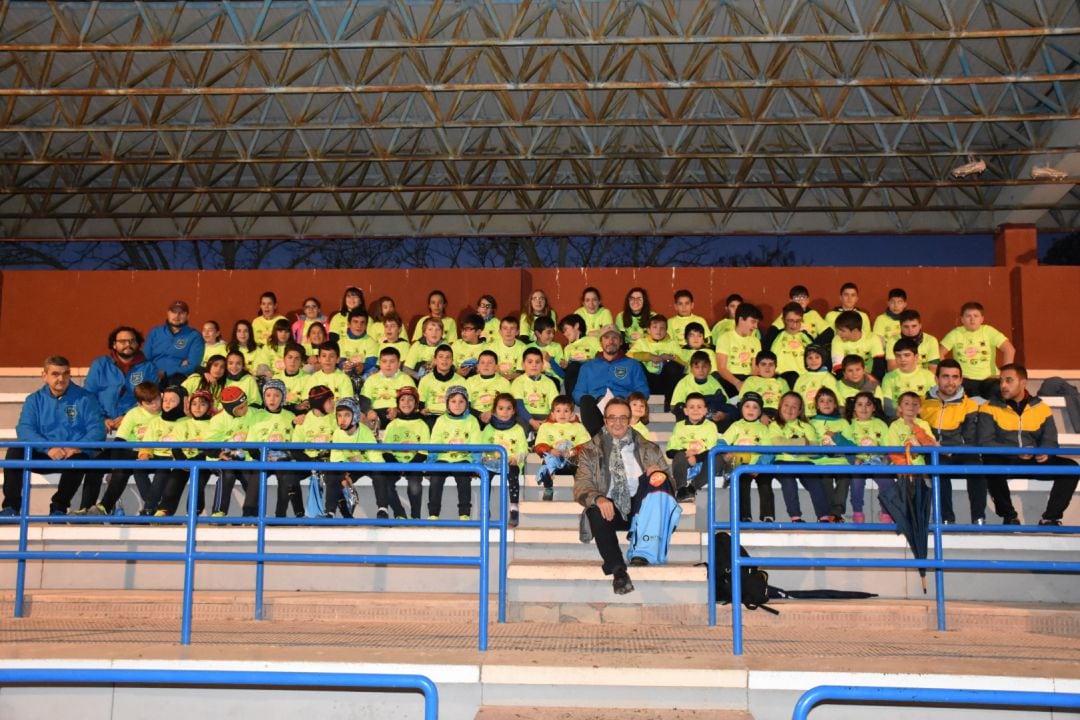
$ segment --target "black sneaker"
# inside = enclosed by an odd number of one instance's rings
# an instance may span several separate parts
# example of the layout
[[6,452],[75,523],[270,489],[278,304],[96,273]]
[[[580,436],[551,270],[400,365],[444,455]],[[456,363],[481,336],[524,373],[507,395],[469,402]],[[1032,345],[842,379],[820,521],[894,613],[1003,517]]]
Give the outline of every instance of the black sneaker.
[[1044,517],[1039,520],[1038,525],[1041,526],[1062,526],[1062,521],[1059,519],[1048,519]]
[[676,494],[676,500],[678,503],[689,502],[693,501],[696,496],[696,490],[693,485],[686,485],[679,488]]
[[379,508],[377,511],[376,518],[379,519],[389,519],[389,513],[387,509],[383,508]]
[[630,566],[640,567],[649,565],[649,561],[641,556],[636,556],[630,559]]
[[625,568],[620,568],[614,572],[613,583],[613,590],[616,595],[624,595],[633,592],[634,588],[633,584]]
[[1018,515],[1014,514],[1003,519],[1003,525],[1021,525]]
[[519,510],[515,509],[511,509],[509,513],[508,527],[513,528],[518,527],[519,523]]

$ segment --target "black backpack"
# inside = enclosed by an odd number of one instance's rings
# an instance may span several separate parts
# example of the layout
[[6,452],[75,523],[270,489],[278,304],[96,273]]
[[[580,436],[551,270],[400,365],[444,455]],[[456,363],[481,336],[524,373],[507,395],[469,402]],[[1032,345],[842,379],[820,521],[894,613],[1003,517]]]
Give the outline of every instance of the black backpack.
[[[756,567],[741,565],[741,600],[743,605],[750,610],[760,608],[774,614],[780,614],[777,610],[765,606],[769,598],[768,574]],[[732,602],[731,575],[732,571],[731,558],[731,538],[727,532],[717,532],[714,537],[716,598],[722,605]],[[740,557],[750,557],[749,553],[740,546]]]

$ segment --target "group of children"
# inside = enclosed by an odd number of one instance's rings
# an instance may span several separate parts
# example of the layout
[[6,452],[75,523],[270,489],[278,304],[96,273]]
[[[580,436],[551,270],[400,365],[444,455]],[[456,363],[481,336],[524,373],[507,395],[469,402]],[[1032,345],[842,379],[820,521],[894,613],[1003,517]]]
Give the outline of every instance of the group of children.
[[[485,294],[459,323],[447,313],[447,297],[438,289],[428,295],[428,313],[417,321],[410,335],[391,298],[378,298],[368,311],[361,289],[347,288],[338,311],[327,319],[317,298],[308,297],[296,319],[280,316],[274,292],[263,293],[255,320],[238,320],[227,343],[214,320],[203,324],[204,364],[180,385],[161,390],[145,382],[136,393],[139,403],[117,431],[118,439],[206,442],[245,441],[406,445],[495,443],[508,452],[511,526],[518,523],[519,479],[530,449],[542,458],[537,478],[546,501],[553,498],[553,475],[572,472],[575,453],[589,439],[570,398],[581,364],[598,356],[600,329],[613,324],[623,332],[625,354],[643,363],[651,392],[662,395],[679,422],[666,446],[684,500],[705,483],[699,458],[714,445],[893,445],[899,436],[921,442],[929,436],[918,419],[918,402],[934,384],[933,370],[945,348],[962,365],[970,393],[981,393],[995,372],[998,353],[1009,363],[1014,350],[1004,335],[983,322],[982,306],[970,302],[961,309],[961,324],[940,342],[924,331],[903,290],[890,290],[887,309],[873,321],[858,306],[858,288],[849,282],[840,289],[840,305],[823,317],[809,306],[809,290],[797,285],[774,323],[763,331],[761,310],[732,294],[725,304],[726,317],[713,325],[694,313],[694,297],[687,289],[676,292],[671,318],[652,311],[645,288],[630,289],[622,311],[613,318],[594,287],[584,290],[578,310],[559,319],[542,291],[534,291],[520,313],[498,317],[495,298]],[[456,477],[459,517],[471,516],[470,473],[370,473],[379,517],[439,518],[446,475]],[[268,459],[297,465],[278,474],[277,516],[305,514],[302,460],[418,463],[429,458],[425,450],[351,450],[270,452]],[[146,513],[173,514],[188,477],[178,472],[134,473]],[[817,519],[840,520],[846,507],[847,479],[805,478]],[[234,485],[245,487],[244,515],[258,508],[257,474],[225,470],[217,484],[211,513],[226,515]],[[305,509],[309,515],[352,514],[354,473],[324,473],[325,506]],[[130,473],[117,472],[94,512],[112,512]],[[803,518],[794,478],[780,478],[786,508],[793,521]],[[763,520],[775,517],[770,478],[758,478]],[[863,479],[850,482],[853,519],[863,520]],[[433,452],[433,462],[492,461],[466,452]],[[630,398],[639,432],[647,435],[647,399]],[[185,451],[185,457],[237,459],[227,451]],[[408,513],[394,488],[403,475],[407,481]],[[178,456],[176,450],[142,453],[159,460]],[[860,464],[878,459],[870,449],[851,460]],[[775,457],[777,463],[806,460],[793,452]],[[422,510],[422,481],[429,479],[428,507]],[[743,451],[727,457],[733,464],[756,456]],[[210,472],[200,478],[199,509]],[[816,458],[816,463],[847,462],[836,458]],[[748,516],[748,493],[739,514]]]

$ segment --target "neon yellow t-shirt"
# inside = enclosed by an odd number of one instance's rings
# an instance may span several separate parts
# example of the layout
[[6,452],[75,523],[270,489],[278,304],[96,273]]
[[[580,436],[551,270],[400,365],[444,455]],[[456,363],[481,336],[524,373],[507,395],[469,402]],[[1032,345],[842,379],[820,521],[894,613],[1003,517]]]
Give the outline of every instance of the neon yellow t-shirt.
[[793,335],[783,329],[776,337],[770,350],[777,356],[777,373],[783,373],[790,372],[801,373],[805,372],[805,351],[812,341],[810,336],[805,333],[801,333]]
[[736,375],[748,375],[752,373],[754,363],[757,353],[761,351],[761,343],[756,333],[751,333],[745,337],[738,334],[734,329],[721,335],[717,343],[716,349],[717,355],[725,355],[727,359],[727,370]]
[[640,339],[631,346],[627,354],[631,357],[642,362],[647,372],[654,374],[660,373],[663,368],[663,363],[657,363],[650,360],[649,355],[670,355],[680,359],[682,355],[682,348],[672,339],[668,337],[658,341],[648,337]]
[[925,397],[928,390],[936,384],[936,376],[928,370],[920,368],[910,373],[904,373],[898,368],[885,374],[882,381],[881,387],[884,394],[892,399],[894,403],[898,403],[900,395],[905,392],[914,392],[921,398]]
[[[940,346],[937,338],[932,335],[924,332],[918,346],[919,364],[924,369],[933,371],[940,361]],[[894,343],[885,347],[885,356],[887,360],[895,360],[895,355],[893,347]]]
[[941,342],[941,346],[950,352],[952,356],[961,366],[965,379],[982,380],[998,375],[998,368],[996,364],[997,351],[1008,340],[1006,336],[992,326],[984,324],[974,332],[969,332],[962,326],[955,328],[945,335]]
[[672,316],[668,321],[668,337],[672,339],[680,346],[685,345],[685,332],[686,326],[692,323],[699,323],[707,337],[709,325],[707,321],[699,315],[692,314],[687,316]]
[[[889,425],[887,437],[885,444],[891,446],[903,446],[910,441],[915,447],[920,445],[913,429],[905,423],[903,419],[898,418]],[[929,424],[920,418],[915,418],[914,422],[928,437],[933,437],[933,432]],[[925,455],[912,453],[912,463],[916,465],[926,465]]]
[[[455,319],[445,315],[440,319],[443,329],[443,337],[440,342],[450,345],[453,341],[458,339],[458,331]],[[412,337],[413,343],[418,343],[423,337],[423,329],[424,323],[430,316],[425,314],[416,323]]]
[[613,320],[611,312],[605,307],[601,306],[596,312],[591,314],[583,306],[574,311],[584,320],[586,328],[586,334],[591,337],[599,338],[599,333],[602,328],[607,325],[613,324]]
[[788,383],[784,379],[777,376],[766,378],[759,376],[749,376],[744,382],[741,389],[742,396],[749,392],[755,392],[762,396],[765,408],[778,409],[781,396],[790,390]]
[[[815,310],[808,308],[803,313],[802,329],[813,337],[820,335],[828,326],[824,318]],[[778,329],[784,329],[783,317],[781,313],[774,321],[772,326]]]
[[564,350],[564,356],[568,361],[583,362],[593,359],[601,352],[601,348],[598,339],[593,337],[584,336],[576,341],[567,344]]
[[399,371],[392,376],[388,377],[381,372],[377,372],[369,376],[365,381],[360,393],[371,401],[373,410],[383,409],[396,407],[397,401],[397,390],[402,387],[415,387],[414,381],[406,373]]
[[528,413],[536,419],[546,418],[550,412],[552,400],[560,393],[553,380],[542,374],[535,378],[524,375],[517,377],[511,384],[511,391],[515,398],[522,401]]
[[[738,419],[722,435],[725,442],[733,447],[733,453],[736,446],[759,446],[767,444],[768,434],[768,426],[759,421],[750,422],[743,419]],[[736,452],[735,465],[748,464],[757,462],[760,457],[760,453],[740,453]]]
[[511,382],[504,377],[497,374],[486,378],[477,373],[469,377],[465,382],[465,386],[469,393],[471,407],[478,412],[487,412],[493,409],[495,397],[501,393],[511,393]]

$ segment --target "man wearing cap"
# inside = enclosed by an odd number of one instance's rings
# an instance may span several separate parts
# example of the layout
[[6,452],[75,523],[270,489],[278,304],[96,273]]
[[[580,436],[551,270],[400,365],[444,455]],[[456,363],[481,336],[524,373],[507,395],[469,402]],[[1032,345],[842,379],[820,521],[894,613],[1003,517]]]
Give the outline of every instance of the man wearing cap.
[[573,392],[574,399],[580,410],[582,422],[591,435],[596,435],[605,425],[598,403],[609,394],[613,397],[628,397],[631,392],[639,392],[647,397],[649,393],[648,382],[643,367],[640,362],[626,356],[622,351],[623,339],[622,334],[615,325],[606,325],[600,329],[601,353],[596,357],[583,363]]
[[199,365],[203,357],[205,346],[201,333],[188,325],[189,307],[184,300],[176,300],[168,306],[166,322],[162,325],[155,327],[148,333],[144,350],[145,355],[158,369],[162,387],[172,384],[181,384]]
[[[631,429],[631,411],[628,401],[619,396],[608,401],[604,411],[603,428],[583,448],[578,459],[573,492],[575,501],[584,507],[581,525],[582,540],[587,542],[590,536],[594,539],[603,561],[603,574],[613,576],[613,592],[620,595],[632,592],[634,587],[629,576],[616,532],[628,530],[633,516],[648,493],[666,488],[672,493],[667,460],[660,448]],[[639,564],[637,557],[631,564]]]

